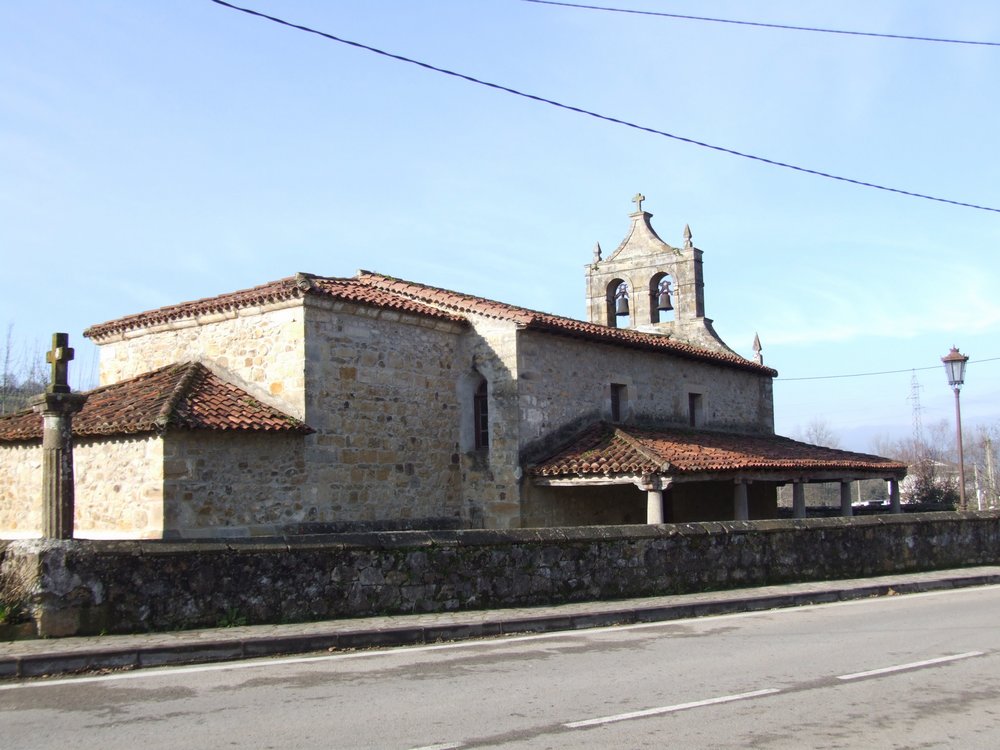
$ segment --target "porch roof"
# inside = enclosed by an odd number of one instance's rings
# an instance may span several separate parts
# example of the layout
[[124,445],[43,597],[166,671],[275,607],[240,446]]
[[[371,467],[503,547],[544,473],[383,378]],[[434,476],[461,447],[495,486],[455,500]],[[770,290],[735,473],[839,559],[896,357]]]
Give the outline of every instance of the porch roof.
[[906,464],[883,457],[814,445],[775,435],[742,434],[670,427],[659,428],[639,427],[598,422],[583,430],[562,447],[530,468],[530,474],[538,481],[565,479],[611,479],[618,476],[624,482],[636,477],[656,476],[691,480],[758,476],[789,481],[796,479],[830,479],[834,476],[900,478],[906,474]]

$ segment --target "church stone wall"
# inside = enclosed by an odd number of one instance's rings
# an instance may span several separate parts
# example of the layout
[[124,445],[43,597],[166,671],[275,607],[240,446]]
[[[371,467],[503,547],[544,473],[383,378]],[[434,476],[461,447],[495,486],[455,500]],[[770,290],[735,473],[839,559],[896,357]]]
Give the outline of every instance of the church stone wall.
[[245,433],[217,433],[172,431],[165,438],[163,454],[163,524],[165,536],[191,537],[276,534],[293,524],[339,521],[327,505],[306,502],[305,489],[307,477],[304,454],[304,436],[295,434]]
[[[456,522],[462,526],[512,527],[520,525],[517,354],[513,323],[482,319],[474,331],[467,325],[308,296],[303,300],[178,321],[100,338],[102,384],[114,383],[174,362],[196,360],[268,403],[304,420],[317,433],[298,440],[302,450],[278,473],[283,476],[295,466],[295,478],[272,479],[274,457],[263,448],[251,447],[252,461],[227,452],[218,436],[184,443],[169,442],[164,458],[166,530],[186,536],[198,535],[213,527],[226,534],[241,528],[265,533],[272,523],[384,522],[410,524]],[[471,400],[462,398],[460,383],[480,374],[489,381],[491,448],[481,453],[462,443],[459,427],[471,414]],[[246,479],[235,478],[230,465],[250,467]]]
[[524,526],[528,528],[544,527],[646,524],[647,494],[633,484],[565,487],[536,486],[526,481],[523,491],[524,503]]
[[[688,424],[688,393],[702,394],[701,427],[767,433],[773,430],[771,382],[767,376],[678,357],[519,329],[514,322],[470,314],[466,324],[309,295],[301,299],[153,325],[140,330],[99,337],[102,385],[115,382],[173,363],[196,360],[266,403],[304,420],[316,433],[287,441],[269,433],[232,451],[226,438],[218,435],[167,444],[166,453],[149,461],[158,468],[163,514],[158,518],[147,509],[148,524],[127,520],[132,510],[109,507],[117,493],[87,489],[84,495],[101,499],[86,518],[87,531],[150,533],[154,529],[189,536],[208,531],[263,533],[280,525],[343,523],[447,524],[465,527],[514,528],[537,523],[570,523],[594,514],[533,506],[525,494],[521,459],[587,422],[610,417],[611,383],[625,385],[624,421]],[[481,377],[487,380],[490,440],[488,450],[470,445],[472,400],[470,386]],[[142,458],[123,455],[114,459],[132,467]],[[131,499],[153,497],[152,490],[138,488]]]
[[462,518],[466,526],[468,513],[462,502],[459,437],[460,409],[457,386],[459,375],[458,354],[465,325],[323,300],[309,300],[306,318],[306,423],[318,432],[306,440],[305,461],[310,476],[301,498],[306,506],[320,508],[331,518],[342,521],[393,521],[428,518]]
[[[74,447],[75,505],[75,535],[82,538],[160,538],[163,529],[162,460],[162,442],[156,436],[137,436],[118,439],[78,440]],[[0,446],[0,538],[31,538],[40,536],[42,527],[42,449],[38,442]]]
[[[491,528],[516,528],[523,525],[521,500],[519,487],[521,475],[519,460],[519,398],[517,332],[515,324],[479,316],[470,316],[474,330],[465,336],[464,360],[469,370],[473,370],[487,380],[489,411],[489,448],[481,451],[465,450],[462,457],[463,488],[466,506],[472,510],[471,526]],[[462,409],[471,409],[471,402],[462,403]]]
[[77,441],[74,448],[74,475],[76,480],[75,535],[84,538],[160,538],[163,528],[163,439],[157,435],[138,435],[127,437]]
[[221,377],[241,387],[262,401],[300,419],[304,417],[304,317],[302,299],[267,306],[247,308],[155,325],[138,330],[94,338],[100,349],[100,381],[102,385],[115,383],[170,364],[188,361],[200,361]]
[[37,538],[41,534],[42,452],[40,443],[15,443],[0,445],[0,539]]
[[596,419],[610,419],[610,385],[614,383],[626,385],[623,421],[632,423],[652,420],[684,426],[688,424],[688,393],[702,394],[702,420],[699,426],[704,428],[769,434],[773,432],[773,408],[771,379],[767,376],[673,356],[525,331],[520,333],[520,370],[521,442],[524,447],[560,429]]

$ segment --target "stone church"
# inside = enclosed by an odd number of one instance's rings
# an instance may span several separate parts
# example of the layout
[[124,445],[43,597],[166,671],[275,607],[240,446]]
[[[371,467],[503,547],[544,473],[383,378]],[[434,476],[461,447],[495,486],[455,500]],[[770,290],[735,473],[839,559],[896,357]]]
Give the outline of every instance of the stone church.
[[[729,350],[706,319],[702,257],[686,227],[680,248],[660,240],[638,195],[625,240],[605,258],[598,245],[586,270],[587,322],[364,271],[348,279],[301,273],[247,289],[143,312],[93,326],[84,333],[100,347],[100,382],[75,418],[76,536],[96,538],[220,537],[369,529],[506,528],[761,518],[776,516],[776,487],[791,483],[797,514],[804,514],[803,483],[887,479],[896,504],[904,465],[883,458],[810,445],[773,435],[772,369]],[[30,411],[0,418],[0,539],[40,535],[41,418]]]

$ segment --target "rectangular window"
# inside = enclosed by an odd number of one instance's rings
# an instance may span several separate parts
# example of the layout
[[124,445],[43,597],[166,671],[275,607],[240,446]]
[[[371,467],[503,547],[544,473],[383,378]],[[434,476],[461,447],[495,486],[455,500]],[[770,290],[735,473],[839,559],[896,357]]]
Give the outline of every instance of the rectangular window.
[[701,426],[703,422],[703,395],[699,393],[688,393],[688,420],[691,427]]
[[612,383],[610,386],[610,413],[612,422],[619,422],[623,420],[627,411],[627,386],[623,384]]

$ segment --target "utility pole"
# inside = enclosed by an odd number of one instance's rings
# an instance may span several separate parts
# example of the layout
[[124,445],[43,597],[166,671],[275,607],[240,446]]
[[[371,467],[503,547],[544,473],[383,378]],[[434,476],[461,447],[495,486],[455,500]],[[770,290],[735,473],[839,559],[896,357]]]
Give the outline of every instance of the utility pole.
[[974,464],[974,481],[977,503],[977,510],[983,510],[983,494],[980,482],[979,469],[978,464]]
[[997,507],[998,493],[996,478],[992,441],[990,437],[986,437],[984,441],[986,472],[986,478],[988,497],[988,507],[993,508]]

